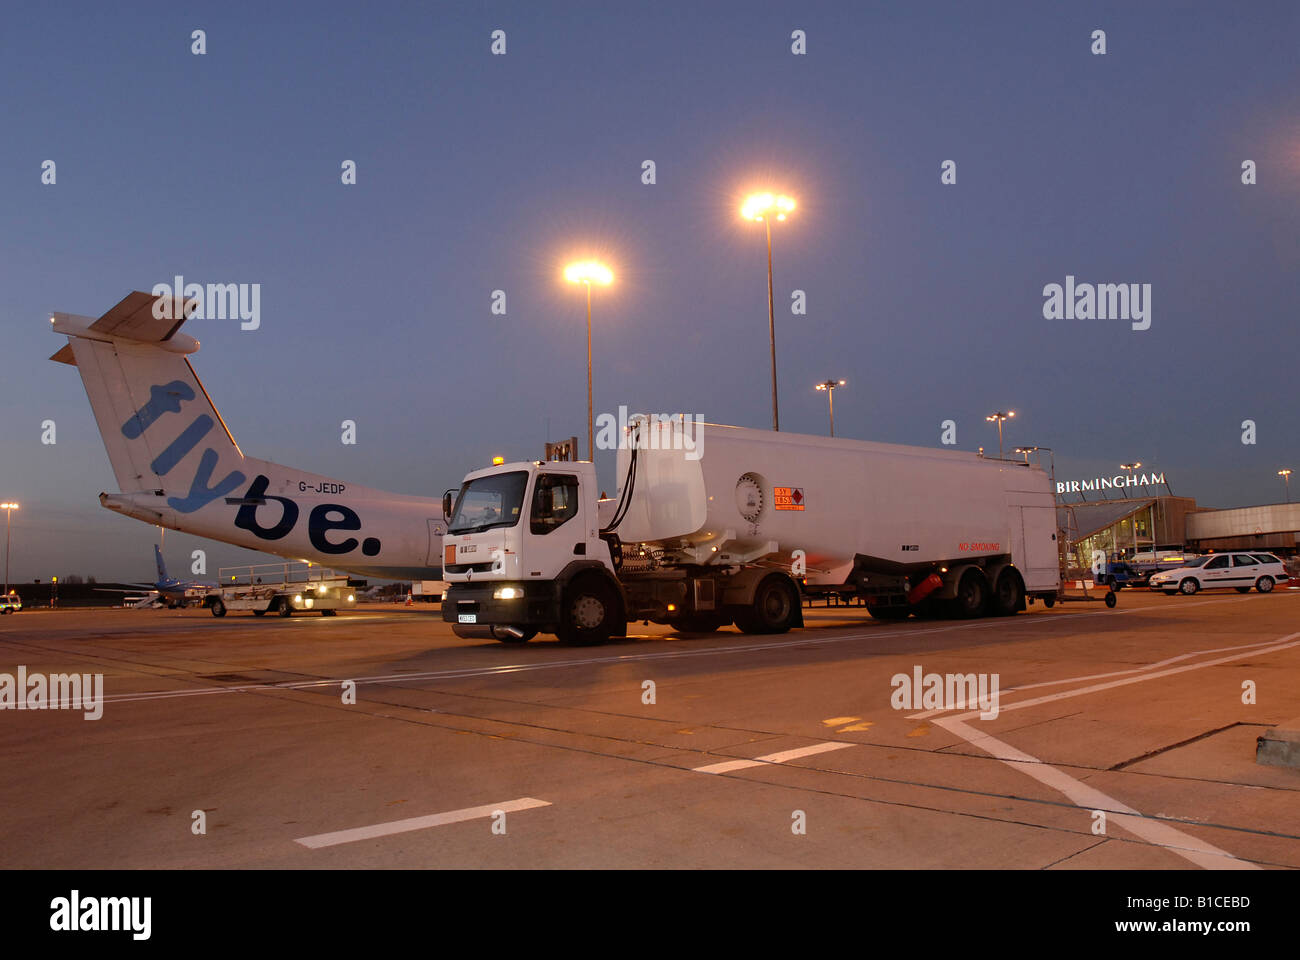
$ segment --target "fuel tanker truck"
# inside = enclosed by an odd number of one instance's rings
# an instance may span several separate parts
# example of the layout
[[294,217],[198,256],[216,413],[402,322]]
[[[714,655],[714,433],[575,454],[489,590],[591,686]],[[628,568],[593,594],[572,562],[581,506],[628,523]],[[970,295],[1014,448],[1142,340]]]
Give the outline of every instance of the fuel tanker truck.
[[733,623],[744,633],[780,633],[803,625],[802,597],[822,592],[863,598],[872,617],[897,621],[911,616],[1011,616],[1038,597],[1051,606],[1060,588],[1055,507],[1048,477],[1040,467],[963,452],[714,425],[681,416],[639,415],[628,419],[618,439],[618,496],[601,500],[594,463],[569,461],[504,462],[467,474],[458,492],[444,494],[444,618],[460,636],[524,642],[545,631],[573,644],[594,644],[625,634],[629,621],[666,623],[683,632],[709,632]]

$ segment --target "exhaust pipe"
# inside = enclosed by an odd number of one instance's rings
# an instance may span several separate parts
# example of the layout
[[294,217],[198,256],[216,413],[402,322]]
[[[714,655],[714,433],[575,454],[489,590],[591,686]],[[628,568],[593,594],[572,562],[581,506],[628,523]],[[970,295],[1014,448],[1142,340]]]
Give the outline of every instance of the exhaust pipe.
[[452,624],[452,631],[456,636],[466,639],[499,639],[503,635],[507,635],[516,639],[522,639],[525,635],[525,631],[516,626],[472,625]]

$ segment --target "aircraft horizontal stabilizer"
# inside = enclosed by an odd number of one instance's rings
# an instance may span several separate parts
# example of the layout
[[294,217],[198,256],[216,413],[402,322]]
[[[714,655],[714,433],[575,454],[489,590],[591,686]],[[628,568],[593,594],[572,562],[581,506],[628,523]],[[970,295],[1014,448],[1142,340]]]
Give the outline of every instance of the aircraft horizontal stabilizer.
[[[178,332],[179,328],[197,307],[197,300],[133,291],[98,319],[86,324],[86,318],[57,313],[51,317],[54,332],[84,339],[107,341],[122,340],[158,345],[173,353],[193,353],[199,348],[198,340]],[[75,364],[75,359],[66,346],[49,358],[58,362]]]

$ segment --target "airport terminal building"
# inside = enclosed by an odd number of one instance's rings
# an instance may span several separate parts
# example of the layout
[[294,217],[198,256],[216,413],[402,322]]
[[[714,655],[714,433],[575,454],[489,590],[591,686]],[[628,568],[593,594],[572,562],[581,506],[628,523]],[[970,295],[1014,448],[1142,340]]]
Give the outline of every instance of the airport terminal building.
[[1268,550],[1285,558],[1300,553],[1300,503],[1284,503],[1223,509],[1199,507],[1194,498],[1173,495],[1162,473],[1056,482],[1058,528],[1070,552],[1069,565],[1087,568],[1095,551],[1104,551],[1106,555],[1151,556],[1158,551]]

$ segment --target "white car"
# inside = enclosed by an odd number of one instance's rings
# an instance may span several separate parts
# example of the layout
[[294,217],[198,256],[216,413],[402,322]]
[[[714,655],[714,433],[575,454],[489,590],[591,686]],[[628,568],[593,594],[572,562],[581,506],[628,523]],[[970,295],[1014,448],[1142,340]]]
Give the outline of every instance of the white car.
[[1232,588],[1244,594],[1254,587],[1259,593],[1268,593],[1278,584],[1286,584],[1288,576],[1282,561],[1272,554],[1230,551],[1194,558],[1181,567],[1155,573],[1149,580],[1149,589],[1158,590],[1170,595],[1180,592],[1186,595],[1192,595],[1203,589]]

